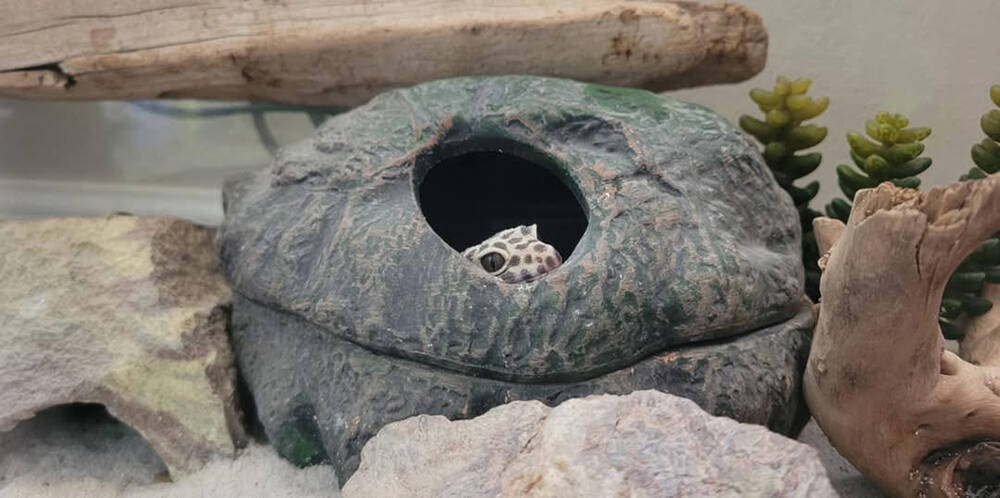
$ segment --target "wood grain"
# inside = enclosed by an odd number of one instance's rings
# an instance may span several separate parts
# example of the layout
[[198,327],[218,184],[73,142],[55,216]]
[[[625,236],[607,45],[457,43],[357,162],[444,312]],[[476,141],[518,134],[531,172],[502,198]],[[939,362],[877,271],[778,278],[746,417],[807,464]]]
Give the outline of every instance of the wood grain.
[[983,336],[962,343],[963,359],[947,350],[937,320],[944,289],[955,269],[988,237],[1000,230],[1000,175],[980,180],[958,183],[924,192],[898,188],[889,183],[857,192],[847,227],[837,227],[841,222],[822,218],[813,221],[821,247],[831,247],[823,259],[820,310],[804,381],[805,398],[815,419],[840,453],[892,496],[958,497],[974,493],[983,486],[1000,486],[1000,363],[996,358],[1000,337],[989,332],[996,328],[997,315],[982,317]]
[[767,34],[758,15],[736,4],[650,1],[559,0],[536,1],[398,0],[372,1],[322,0],[216,0],[204,2],[188,0],[0,0],[0,96],[40,99],[137,99],[183,97],[265,100],[299,104],[356,105],[387,89],[456,75],[534,74],[661,90],[743,80],[762,70],[766,58]]

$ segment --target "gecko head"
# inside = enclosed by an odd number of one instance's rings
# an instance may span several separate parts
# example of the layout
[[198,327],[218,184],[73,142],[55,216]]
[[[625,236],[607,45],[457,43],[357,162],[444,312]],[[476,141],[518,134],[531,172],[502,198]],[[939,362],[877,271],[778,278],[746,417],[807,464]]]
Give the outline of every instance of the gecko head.
[[524,226],[523,225],[498,232],[481,243],[465,249],[462,253],[464,257],[490,275],[494,276],[507,283],[515,283],[532,281],[558,267],[562,262],[561,256],[553,246],[538,240],[537,225]]

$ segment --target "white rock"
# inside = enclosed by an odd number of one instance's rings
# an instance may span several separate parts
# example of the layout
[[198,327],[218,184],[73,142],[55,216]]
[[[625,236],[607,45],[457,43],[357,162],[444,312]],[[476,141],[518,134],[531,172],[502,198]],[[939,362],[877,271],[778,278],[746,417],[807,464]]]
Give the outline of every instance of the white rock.
[[178,219],[155,217],[112,216],[101,218],[74,218],[0,222],[0,431],[8,430],[49,406],[75,402],[101,403],[109,412],[144,436],[174,475],[194,471],[214,457],[234,455],[235,443],[243,437],[235,401],[235,370],[226,332],[227,306],[232,294],[219,272],[211,230]]
[[552,409],[536,401],[511,403],[495,408],[475,419],[451,422],[440,416],[418,416],[385,426],[363,449],[360,467],[341,491],[348,498],[399,496],[418,497],[466,496],[734,496],[790,496],[813,497],[836,496],[814,449],[758,426],[709,415],[691,401],[655,391],[640,391],[627,396],[602,395],[570,400]]

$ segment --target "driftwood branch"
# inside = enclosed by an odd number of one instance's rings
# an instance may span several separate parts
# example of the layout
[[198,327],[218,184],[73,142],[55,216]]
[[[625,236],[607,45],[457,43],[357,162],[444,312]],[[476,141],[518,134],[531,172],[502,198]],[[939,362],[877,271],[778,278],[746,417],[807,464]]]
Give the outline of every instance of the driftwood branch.
[[[814,417],[837,449],[860,470],[894,496],[958,496],[978,488],[1000,485],[1000,367],[972,364],[945,350],[937,319],[944,287],[956,267],[984,240],[1000,229],[1000,176],[982,180],[965,182],[921,193],[886,184],[857,193],[851,218],[824,259],[826,268],[821,283],[822,301],[804,384],[806,398]],[[837,237],[835,222],[816,220],[816,232],[827,239]],[[979,348],[996,352],[996,338],[962,345],[966,350]]]
[[960,344],[960,357],[974,364],[995,367],[1000,367],[1000,284],[986,284],[982,296],[996,304],[991,310],[984,314],[969,320],[966,329],[966,334]]
[[325,0],[219,0],[195,3],[186,0],[0,1],[0,96],[40,99],[140,99],[174,97],[269,100],[290,103],[354,106],[387,89],[457,75],[527,74],[563,77],[658,90],[744,80],[762,70],[766,58],[767,35],[757,14],[737,4],[656,1],[547,0],[491,2],[459,0],[348,2]]

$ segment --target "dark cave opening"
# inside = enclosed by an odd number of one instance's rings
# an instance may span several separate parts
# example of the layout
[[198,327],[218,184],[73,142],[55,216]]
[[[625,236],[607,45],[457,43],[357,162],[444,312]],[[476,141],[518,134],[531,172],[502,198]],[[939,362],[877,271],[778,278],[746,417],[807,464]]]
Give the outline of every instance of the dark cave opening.
[[455,250],[460,252],[473,245],[478,244],[498,232],[515,226],[537,224],[539,239],[554,246],[565,260],[569,258],[587,228],[588,222],[586,211],[571,188],[550,168],[503,150],[517,147],[496,147],[492,150],[467,152],[434,161],[433,157],[417,187],[419,204],[426,219],[436,233]]
[[[12,482],[22,477],[29,482],[40,479],[54,484],[78,481],[83,476],[107,483],[143,485],[169,481],[168,468],[146,439],[135,430],[111,414],[104,405],[96,403],[66,403],[40,410],[34,417],[21,422],[9,432],[0,433],[0,481]],[[60,462],[58,468],[52,468],[52,462]]]

